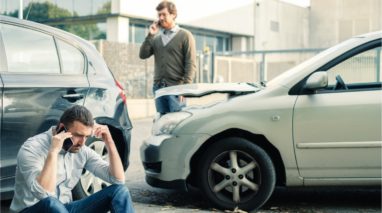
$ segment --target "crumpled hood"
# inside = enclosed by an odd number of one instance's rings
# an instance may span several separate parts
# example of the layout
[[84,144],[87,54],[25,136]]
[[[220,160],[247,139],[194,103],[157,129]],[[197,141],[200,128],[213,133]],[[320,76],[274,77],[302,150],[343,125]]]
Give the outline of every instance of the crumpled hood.
[[255,84],[247,83],[200,83],[196,84],[187,84],[168,87],[157,90],[155,97],[156,98],[167,95],[178,95],[186,97],[200,97],[211,94],[216,93],[227,93],[234,96],[236,95],[240,95],[257,92],[257,91],[261,90],[261,87]]

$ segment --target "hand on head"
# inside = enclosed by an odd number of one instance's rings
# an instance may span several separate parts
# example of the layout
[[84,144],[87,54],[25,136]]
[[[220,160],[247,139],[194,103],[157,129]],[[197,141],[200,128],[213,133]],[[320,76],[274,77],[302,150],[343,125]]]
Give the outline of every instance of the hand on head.
[[95,123],[93,129],[93,133],[95,137],[102,138],[102,140],[106,143],[113,142],[113,140],[110,132],[108,126],[104,125],[102,125]]

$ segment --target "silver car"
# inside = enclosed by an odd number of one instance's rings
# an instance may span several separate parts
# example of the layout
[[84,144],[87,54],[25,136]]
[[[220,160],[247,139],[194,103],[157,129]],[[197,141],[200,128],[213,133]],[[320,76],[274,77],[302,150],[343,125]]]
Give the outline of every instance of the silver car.
[[157,187],[186,189],[191,185],[199,188],[210,202],[221,209],[233,209],[237,207],[244,210],[253,210],[262,206],[268,199],[276,186],[381,185],[381,155],[382,151],[381,120],[382,101],[381,52],[381,43],[382,31],[354,37],[322,52],[314,57],[275,78],[266,84],[199,84],[170,87],[159,91],[157,96],[172,94],[198,97],[214,93],[226,93],[227,99],[213,104],[196,107],[187,107],[182,111],[165,115],[155,121],[152,134],[141,146],[141,156],[146,174],[146,181],[151,185]]

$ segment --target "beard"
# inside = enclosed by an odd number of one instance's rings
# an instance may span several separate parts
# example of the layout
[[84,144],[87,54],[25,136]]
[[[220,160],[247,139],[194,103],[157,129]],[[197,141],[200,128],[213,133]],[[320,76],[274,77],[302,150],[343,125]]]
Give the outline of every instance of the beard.
[[75,145],[77,146],[72,146],[69,150],[70,153],[77,153],[81,150],[82,146],[80,145]]
[[168,30],[172,28],[174,26],[174,22],[168,22],[164,20],[160,21],[160,23],[161,27]]

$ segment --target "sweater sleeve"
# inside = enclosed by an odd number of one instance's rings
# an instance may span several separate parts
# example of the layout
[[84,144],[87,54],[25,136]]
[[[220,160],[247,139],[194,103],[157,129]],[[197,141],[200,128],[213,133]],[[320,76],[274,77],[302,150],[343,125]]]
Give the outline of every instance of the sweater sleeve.
[[141,46],[140,48],[139,57],[142,59],[146,59],[150,57],[154,53],[153,46],[154,36],[149,34],[148,34],[145,40]]
[[196,70],[196,50],[195,41],[193,35],[189,32],[187,32],[187,35],[185,40],[184,41],[184,53],[185,59],[184,64],[184,75],[183,79],[184,83],[192,83]]

